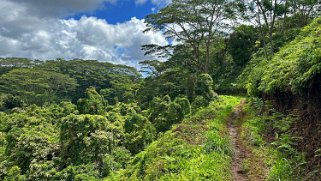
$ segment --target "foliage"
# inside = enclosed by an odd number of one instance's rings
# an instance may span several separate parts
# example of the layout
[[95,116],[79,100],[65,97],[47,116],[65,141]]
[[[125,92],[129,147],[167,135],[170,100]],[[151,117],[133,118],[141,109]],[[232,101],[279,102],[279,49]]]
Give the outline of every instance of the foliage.
[[156,132],[155,128],[147,118],[141,115],[137,114],[133,113],[135,114],[129,114],[126,119],[124,127],[125,133],[125,143],[126,147],[132,154],[136,154],[148,145],[154,140],[156,133]]
[[229,142],[228,135],[226,128],[226,119],[231,112],[233,107],[239,103],[240,99],[235,97],[221,96],[208,107],[199,111],[192,116],[183,120],[183,122],[176,125],[170,130],[164,133],[158,140],[153,142],[144,150],[131,159],[126,169],[117,172],[106,178],[106,180],[194,180],[231,180],[230,170],[231,154],[231,146]]
[[234,31],[230,36],[228,44],[230,54],[231,54],[235,63],[236,64],[240,66],[245,66],[247,62],[251,59],[251,55],[256,51],[255,42],[257,41],[258,37],[257,29],[252,26],[242,25],[238,27],[234,30]]
[[28,68],[33,67],[34,64],[33,64],[32,60],[25,58],[0,58],[0,76],[16,68]]
[[310,81],[316,76],[321,73],[320,70],[320,51],[318,47],[320,47],[319,35],[320,27],[320,18],[315,20],[311,24],[304,28],[297,38],[285,46],[275,55],[271,61],[261,60],[252,63],[257,65],[251,70],[248,79],[247,87],[250,94],[255,94],[256,92],[273,93],[277,91],[288,92],[300,92],[309,88],[308,86]]
[[15,69],[5,74],[1,75],[0,80],[0,91],[7,94],[12,94],[15,96],[19,96],[21,100],[28,104],[36,104],[41,105],[47,102],[51,103],[57,100],[61,100],[65,98],[66,94],[70,91],[74,91],[77,85],[76,81],[68,76],[59,73],[46,71],[37,69],[28,69],[24,68],[22,69]]
[[2,101],[3,103],[2,102],[3,106],[3,109],[11,109],[21,107],[23,107],[24,103],[19,97],[11,96],[13,95],[7,95],[9,96],[4,96]]
[[[41,61],[22,58],[0,58],[0,180],[100,180],[104,178],[108,180],[232,180],[231,165],[232,149],[226,121],[235,107],[240,101],[240,97],[219,96],[214,92],[240,94],[246,87],[248,94],[267,98],[271,95],[280,92],[289,92],[296,95],[308,95],[315,84],[319,84],[321,72],[321,43],[320,38],[321,28],[321,19],[317,18],[304,28],[319,12],[320,0],[278,0],[274,1],[256,0],[245,1],[241,0],[225,1],[221,0],[174,0],[154,14],[148,15],[145,19],[147,27],[146,31],[154,30],[162,32],[169,42],[166,46],[146,45],[141,48],[147,53],[162,60],[144,60],[141,64],[144,78],[132,67],[93,60],[76,59],[67,61],[62,59]],[[250,152],[256,160],[247,159],[244,163],[248,175],[262,168],[264,172],[263,177],[268,180],[299,180],[302,172],[302,165],[306,164],[303,154],[298,152],[295,148],[299,138],[294,135],[292,128],[294,121],[298,119],[296,112],[288,111],[286,116],[268,106],[263,98],[256,98],[251,100],[240,128],[242,140],[249,146]],[[235,27],[235,18],[242,19]],[[257,160],[264,160],[257,164]]]
[[[110,63],[104,62],[100,62],[93,60],[86,60],[77,59],[68,61],[62,60],[48,61],[44,64],[40,65],[41,69],[58,72],[61,73],[66,74],[75,79],[79,85],[76,93],[73,97],[73,99],[78,99],[82,97],[86,89],[90,87],[95,87],[99,91],[102,89],[111,89],[111,91],[121,91],[114,96],[119,96],[118,98],[122,99],[121,95],[129,90],[130,92],[137,81],[138,82],[140,77],[139,73],[133,68],[131,67],[120,65],[114,65]],[[111,97],[107,99],[113,100],[115,97]]]
[[94,180],[106,176],[111,172],[125,167],[126,163],[130,156],[129,151],[123,147],[125,142],[125,137],[123,127],[125,122],[122,116],[111,121],[107,120],[113,118],[112,114],[120,115],[118,111],[103,114],[107,116],[89,115],[78,115],[79,113],[76,106],[69,102],[63,102],[58,105],[53,104],[47,107],[30,106],[8,114],[0,113],[0,133],[1,138],[0,151],[0,176],[2,180],[10,179],[33,180],[37,179],[52,180]]
[[[182,43],[189,47],[193,53],[188,63],[191,64],[195,63],[199,64],[200,68],[199,72],[205,73],[209,72],[210,57],[212,52],[210,48],[215,41],[214,41],[217,34],[223,34],[226,29],[228,29],[228,24],[223,21],[230,17],[231,21],[233,17],[233,10],[231,2],[222,0],[202,0],[196,1],[174,0],[170,4],[163,8],[157,13],[148,15],[145,19],[148,26],[146,31],[155,30],[162,32],[168,39],[174,39],[181,43]],[[147,51],[147,53],[154,52],[154,46],[148,46],[151,47],[151,51]],[[201,51],[203,46],[206,51]]]
[[42,105],[46,103],[56,103],[65,100],[76,102],[79,98],[84,97],[84,94],[87,88],[91,87],[95,87],[98,92],[103,89],[101,92],[105,99],[109,101],[110,104],[115,104],[115,99],[124,102],[131,102],[136,98],[134,93],[137,88],[140,81],[140,75],[134,68],[121,65],[115,65],[108,63],[100,62],[92,60],[70,60],[68,61],[60,59],[54,60],[48,60],[44,62],[40,61],[20,58],[0,58],[0,90],[2,94],[10,94],[24,101],[27,105],[34,104]]
[[171,62],[165,62],[161,64],[166,68],[163,73],[158,76],[147,77],[139,88],[137,92],[137,96],[138,100],[143,106],[143,108],[148,108],[152,100],[156,97],[162,97],[168,95],[173,98],[179,97],[183,95],[191,97],[194,95],[188,96],[189,92],[192,92],[189,94],[194,94],[194,86],[193,82],[188,82],[188,80],[191,75],[188,74],[188,72],[177,67],[172,67],[168,64]]
[[[304,156],[295,149],[295,143],[298,138],[293,135],[292,130],[292,125],[297,118],[294,114],[284,115],[276,111],[267,104],[260,104],[257,99],[252,99],[246,109],[247,115],[242,124],[241,134],[242,138],[248,145],[248,147],[254,155],[251,157],[258,157],[261,163],[252,163],[247,168],[250,176],[254,176],[259,173],[264,173],[264,179],[269,180],[301,180],[302,176],[302,167],[305,163]],[[254,169],[253,165],[259,165]]]
[[163,99],[156,97],[152,102],[150,106],[150,113],[149,118],[151,122],[155,127],[158,133],[159,132],[163,132],[167,130],[174,124],[181,122],[184,118],[184,117],[189,115],[191,110],[191,107],[189,102],[187,98],[177,98],[173,101],[170,100],[172,99],[168,96],[164,96]]
[[215,99],[217,95],[214,91],[213,88],[214,85],[212,77],[208,74],[200,74],[198,77],[196,84],[196,95],[198,95],[202,96],[209,102]]
[[[92,162],[96,162],[98,164],[102,164],[102,158],[104,154],[111,153],[112,148],[118,141],[116,137],[113,133],[113,126],[106,118],[101,116],[81,115],[69,115],[61,120],[60,134],[61,156],[65,164],[68,165],[72,164],[77,165],[84,163]],[[70,154],[71,151],[74,154]]]
[[78,109],[80,113],[85,114],[100,114],[104,113],[107,106],[107,102],[105,101],[103,97],[96,92],[95,88],[91,87],[86,90],[86,97],[78,100]]

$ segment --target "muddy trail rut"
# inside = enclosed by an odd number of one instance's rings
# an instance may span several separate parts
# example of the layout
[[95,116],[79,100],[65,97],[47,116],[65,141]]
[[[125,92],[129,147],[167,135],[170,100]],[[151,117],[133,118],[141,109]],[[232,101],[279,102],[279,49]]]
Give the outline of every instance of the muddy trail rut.
[[243,170],[243,160],[246,159],[249,154],[245,147],[241,142],[239,126],[237,123],[237,121],[243,118],[245,114],[243,110],[243,108],[245,104],[245,100],[242,100],[238,106],[234,108],[234,109],[231,115],[229,116],[228,121],[228,127],[232,145],[233,150],[232,163],[232,171],[233,181],[247,181],[249,180],[246,174]]

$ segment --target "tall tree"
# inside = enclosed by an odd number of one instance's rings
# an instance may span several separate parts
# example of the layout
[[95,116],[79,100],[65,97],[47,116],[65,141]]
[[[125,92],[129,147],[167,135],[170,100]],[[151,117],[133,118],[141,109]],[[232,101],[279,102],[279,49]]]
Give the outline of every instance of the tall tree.
[[[291,27],[295,26],[297,27],[301,27],[307,24],[309,19],[319,14],[321,9],[321,0],[237,0],[240,8],[243,13],[242,17],[246,20],[251,23],[260,30],[260,36],[263,43],[266,59],[270,60],[272,56],[277,47],[275,47],[273,35],[277,27],[277,22],[283,22],[282,30],[286,29],[287,20],[291,17],[295,16],[299,17],[299,23],[295,24],[291,23]],[[268,36],[268,39],[264,38]]]
[[[259,28],[261,40],[263,43],[266,58],[269,59],[271,58],[271,53],[272,55],[274,51],[273,38],[273,32],[275,28],[275,24],[278,18],[282,17],[287,11],[286,6],[287,8],[287,1],[285,0],[239,0],[240,6],[244,10],[244,14],[243,14],[246,20],[252,23]],[[268,42],[271,48],[268,51],[267,46]],[[268,35],[268,41],[265,38],[266,35]]]
[[[173,2],[155,14],[148,15],[145,20],[149,28],[145,31],[153,30],[157,30],[162,32],[166,35],[168,39],[189,45],[193,52],[192,60],[198,64],[202,64],[202,72],[208,72],[210,59],[210,48],[216,35],[219,33],[225,33],[228,26],[227,21],[228,16],[231,15],[231,7],[230,9],[231,2],[223,0],[173,0]],[[202,48],[205,47],[205,55],[202,54]],[[205,62],[201,59],[205,56]],[[155,47],[151,46],[150,47],[155,50]]]
[[321,1],[319,0],[287,0],[289,11],[291,14],[295,14],[299,15],[300,19],[300,25],[303,26],[307,24],[310,17],[313,17],[319,15],[321,10]]

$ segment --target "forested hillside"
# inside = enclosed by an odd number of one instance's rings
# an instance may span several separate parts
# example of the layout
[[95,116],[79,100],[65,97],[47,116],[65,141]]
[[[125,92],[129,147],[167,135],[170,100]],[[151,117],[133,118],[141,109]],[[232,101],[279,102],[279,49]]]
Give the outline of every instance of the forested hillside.
[[250,180],[257,181],[264,180],[281,181],[321,180],[321,20],[319,13],[321,2],[317,0],[252,0],[248,1],[236,0],[231,1],[217,0],[174,0],[158,11],[145,17],[147,29],[143,32],[160,32],[168,39],[169,45],[147,44],[140,48],[149,56],[158,58],[141,61],[139,70],[125,65],[117,65],[99,60],[84,60],[80,59],[66,60],[60,58],[53,60],[34,60],[26,58],[5,57],[0,59],[0,180],[209,180]]

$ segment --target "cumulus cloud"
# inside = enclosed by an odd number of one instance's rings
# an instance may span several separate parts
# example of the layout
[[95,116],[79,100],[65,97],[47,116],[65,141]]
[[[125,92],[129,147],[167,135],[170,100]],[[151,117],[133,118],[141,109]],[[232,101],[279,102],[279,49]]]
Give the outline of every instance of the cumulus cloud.
[[[145,33],[141,32],[146,28],[144,21],[134,18],[126,22],[117,24],[108,24],[105,20],[94,17],[90,17],[82,16],[79,20],[71,19],[62,19],[57,15],[41,17],[42,11],[32,14],[29,13],[31,5],[42,0],[29,0],[30,4],[25,3],[21,0],[0,0],[0,40],[2,44],[0,47],[0,57],[26,57],[34,59],[54,59],[58,57],[68,59],[78,58],[87,59],[93,59],[136,66],[138,61],[153,57],[145,57],[140,48],[142,44],[159,44],[164,45],[168,43],[161,33],[149,32]],[[81,1],[82,3],[68,8],[73,9],[73,12],[86,10],[88,7],[83,4],[86,0],[70,0],[73,1]],[[108,1],[104,0],[92,0],[92,7],[97,4]],[[54,2],[68,2],[61,0],[55,0]],[[54,5],[60,10],[59,3]],[[58,10],[56,12],[62,13],[62,11]]]
[[23,6],[29,13],[30,14],[38,16],[46,16],[44,17],[52,16],[60,16],[62,17],[67,15],[71,15],[75,13],[92,11],[97,9],[99,7],[103,7],[105,2],[106,3],[111,3],[113,4],[117,2],[117,0],[10,0],[10,2],[12,2],[18,5],[19,6]]

